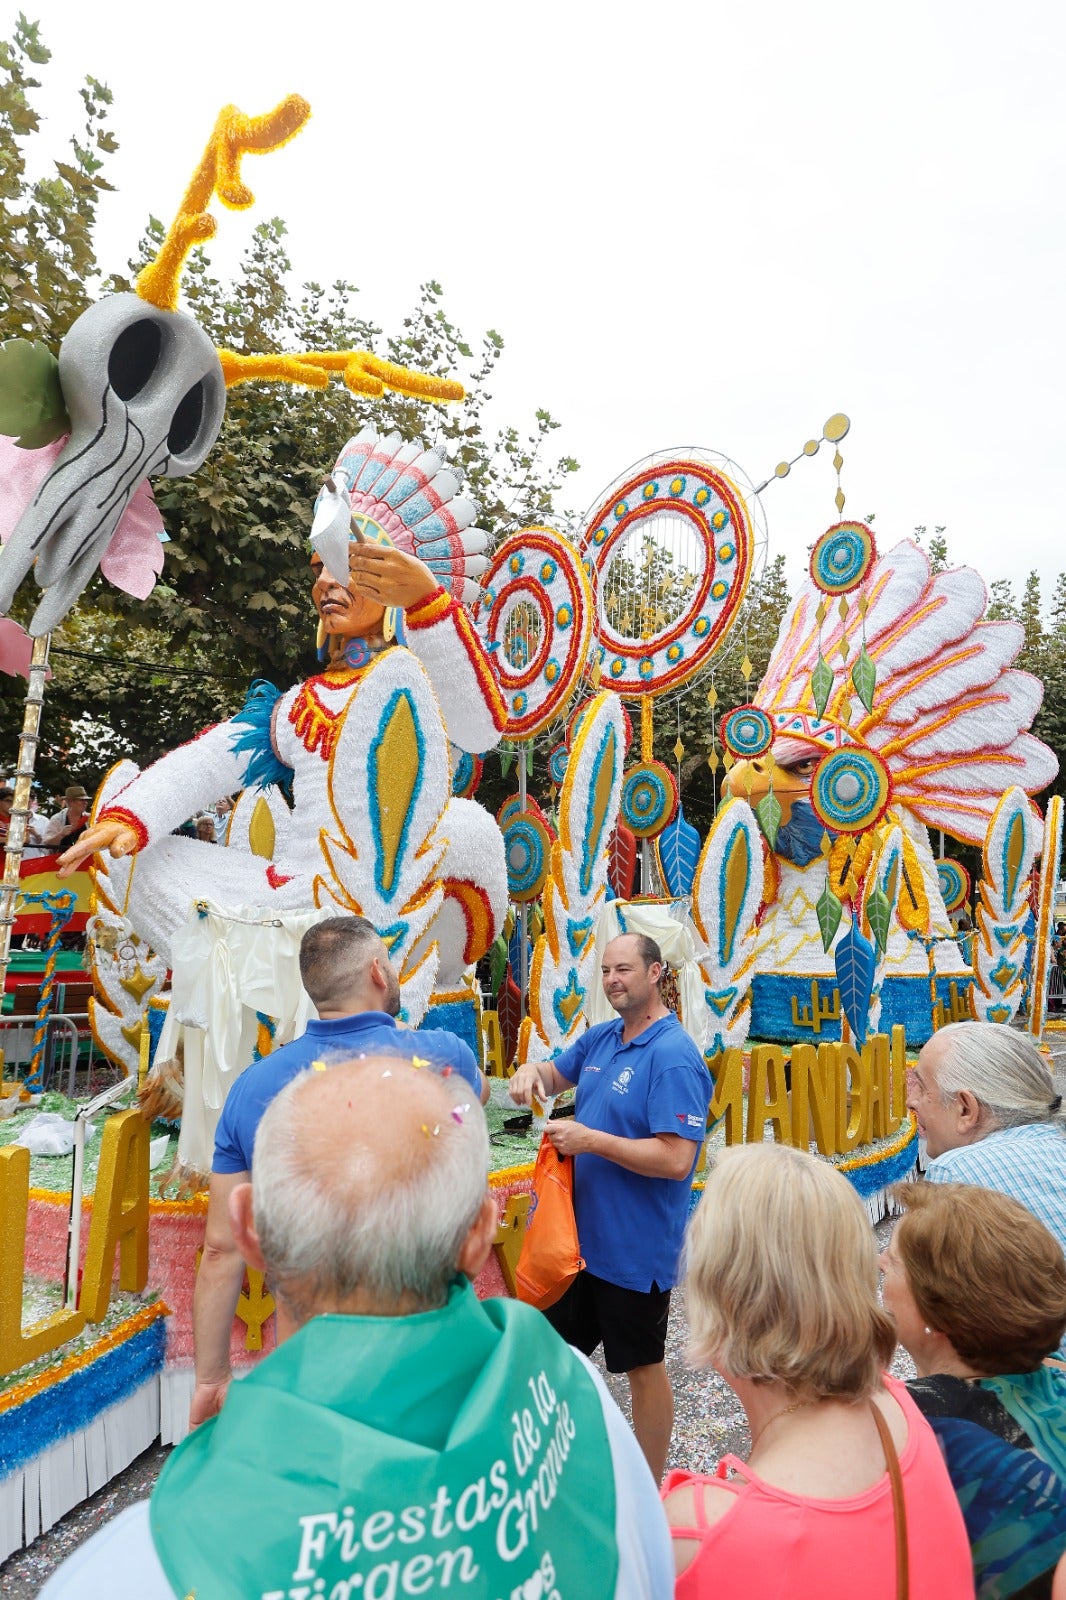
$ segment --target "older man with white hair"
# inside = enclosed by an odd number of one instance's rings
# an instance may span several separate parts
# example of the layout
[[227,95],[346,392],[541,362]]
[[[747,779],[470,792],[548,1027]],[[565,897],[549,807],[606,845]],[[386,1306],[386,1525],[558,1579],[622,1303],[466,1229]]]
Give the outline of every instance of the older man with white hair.
[[232,1389],[220,1414],[190,1435],[170,1458],[150,1502],[126,1511],[71,1558],[43,1591],[42,1600],[127,1600],[195,1594],[199,1600],[398,1600],[403,1595],[463,1594],[481,1600],[582,1595],[582,1600],[663,1600],[674,1591],[669,1538],[653,1479],[629,1429],[587,1360],[564,1343],[537,1312],[515,1301],[478,1301],[471,1285],[493,1246],[498,1211],[486,1184],[488,1140],[483,1113],[468,1085],[416,1068],[408,1058],[377,1054],[303,1075],[278,1093],[259,1123],[251,1179],[230,1196],[234,1228],[247,1259],[267,1273],[277,1300],[279,1348]]
[[941,1028],[927,1041],[909,1078],[907,1104],[916,1117],[930,1160],[927,1178],[936,1183],[960,1182],[997,1190],[1022,1203],[1047,1226],[1066,1252],[1066,1143],[1062,1097],[1041,1054],[1030,1039],[1006,1026],[964,1021]]

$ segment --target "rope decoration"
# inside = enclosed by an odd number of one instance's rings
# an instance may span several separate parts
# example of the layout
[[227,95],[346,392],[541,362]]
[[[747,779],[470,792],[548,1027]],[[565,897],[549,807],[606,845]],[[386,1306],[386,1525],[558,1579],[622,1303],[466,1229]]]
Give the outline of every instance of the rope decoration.
[[50,913],[51,923],[45,949],[45,966],[38,1003],[31,1058],[24,1087],[33,1093],[43,1089],[44,1051],[54,986],[57,955],[63,931],[74,912],[77,896],[73,890],[61,890],[21,895],[23,905],[40,904]]

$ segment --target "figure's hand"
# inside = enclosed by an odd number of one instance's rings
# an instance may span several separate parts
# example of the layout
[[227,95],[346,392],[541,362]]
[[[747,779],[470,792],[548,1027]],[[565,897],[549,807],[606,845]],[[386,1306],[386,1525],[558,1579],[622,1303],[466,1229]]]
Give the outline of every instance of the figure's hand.
[[93,854],[109,850],[112,857],[118,858],[134,853],[138,845],[137,833],[125,824],[115,821],[103,821],[85,830],[71,847],[58,858],[58,876],[65,877],[76,871],[83,861]]
[[361,595],[385,607],[407,608],[426,598],[439,587],[438,581],[426,566],[414,556],[394,548],[365,542],[350,545],[349,560],[351,586]]
[[576,1121],[567,1119],[550,1121],[545,1131],[548,1138],[558,1154],[562,1156],[571,1156],[592,1151],[594,1146],[594,1130]]
[[195,1388],[190,1405],[189,1422],[190,1428],[194,1428],[214,1417],[221,1411],[231,1379],[227,1379],[217,1383],[198,1383]]
[[508,1084],[508,1091],[514,1104],[527,1106],[531,1105],[531,1096],[534,1091],[541,1102],[552,1097],[545,1086],[542,1065],[535,1063],[527,1063],[517,1069]]

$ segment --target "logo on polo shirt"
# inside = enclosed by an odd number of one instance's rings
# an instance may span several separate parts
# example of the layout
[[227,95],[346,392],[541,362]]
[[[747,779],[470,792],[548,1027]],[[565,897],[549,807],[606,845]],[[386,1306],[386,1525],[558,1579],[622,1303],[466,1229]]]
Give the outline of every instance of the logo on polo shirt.
[[615,1080],[612,1085],[613,1090],[621,1094],[626,1094],[634,1075],[633,1068],[625,1067]]
[[677,1120],[691,1128],[703,1128],[705,1125],[705,1120],[697,1115],[682,1113],[676,1113]]

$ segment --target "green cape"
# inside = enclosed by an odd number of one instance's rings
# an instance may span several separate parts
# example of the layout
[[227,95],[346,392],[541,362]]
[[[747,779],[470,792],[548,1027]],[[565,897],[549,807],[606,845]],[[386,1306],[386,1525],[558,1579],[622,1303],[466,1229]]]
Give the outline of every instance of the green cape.
[[463,1279],[440,1310],[402,1318],[317,1316],[229,1390],[221,1416],[193,1432],[170,1457],[151,1499],[151,1529],[158,1556],[177,1595],[213,1600],[387,1600],[447,1593],[456,1600],[589,1600],[613,1596],[617,1577],[614,1470],[600,1396],[587,1370],[536,1310],[512,1300],[479,1301]]

